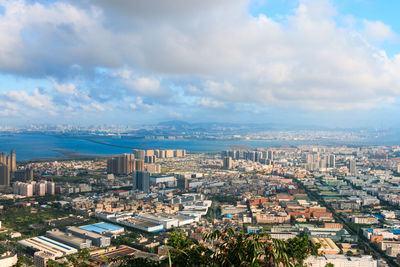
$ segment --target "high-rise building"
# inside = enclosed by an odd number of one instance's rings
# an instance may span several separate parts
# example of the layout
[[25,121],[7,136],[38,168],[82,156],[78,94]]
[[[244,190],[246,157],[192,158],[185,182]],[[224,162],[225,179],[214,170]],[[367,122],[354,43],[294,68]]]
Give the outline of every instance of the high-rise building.
[[223,158],[227,156],[232,158],[233,159],[237,159],[236,156],[236,150],[230,150],[232,151],[227,151],[226,155],[223,157]]
[[12,172],[16,171],[16,153],[14,149],[13,148],[10,152],[8,159],[8,164],[10,173],[14,173]]
[[8,165],[7,154],[4,152],[0,152],[0,164]]
[[256,162],[260,162],[263,157],[262,156],[262,152],[260,151],[256,151],[255,154],[255,160]]
[[145,169],[144,160],[136,160],[135,163],[135,170],[138,171],[144,171]]
[[107,172],[110,173],[121,175],[128,175],[132,173],[134,169],[134,155],[132,154],[124,154],[108,160],[107,163]]
[[177,187],[182,190],[184,190],[188,189],[188,183],[189,185],[188,178],[184,175],[181,174],[177,176]]
[[144,160],[146,155],[146,151],[145,150],[141,150],[135,149],[134,148],[133,153],[136,159],[143,160]]
[[232,169],[233,166],[232,162],[232,158],[230,157],[224,157],[223,162],[223,168],[226,169]]
[[25,196],[29,197],[34,195],[43,196],[47,194],[48,195],[54,195],[55,193],[55,184],[54,182],[44,181],[36,182],[32,181],[28,182],[21,182],[17,181],[13,183],[13,193],[16,194]]
[[134,171],[133,174],[133,187],[134,191],[136,189],[145,192],[149,192],[150,190],[150,173],[146,171]]
[[27,168],[28,169],[20,170],[16,170],[14,173],[14,177],[12,177],[16,180],[24,181],[28,180],[32,180],[34,177],[33,169]]
[[145,164],[144,169],[144,170],[150,172],[148,173],[154,174],[161,173],[161,165],[159,164]]
[[254,151],[250,151],[249,154],[249,160],[254,161],[256,160],[256,152]]
[[166,151],[164,150],[160,150],[159,153],[158,158],[165,158],[166,156]]
[[13,186],[13,190],[14,194],[16,194],[28,197],[33,196],[34,188],[34,182],[30,183],[18,182],[14,182]]
[[356,161],[353,159],[352,158],[349,162],[349,172],[351,175],[355,175],[356,173]]
[[154,155],[150,156],[145,156],[145,163],[151,163],[149,164],[154,163],[156,162],[156,156]]
[[186,151],[182,149],[178,149],[174,151],[174,156],[177,157],[185,157],[186,153]]
[[155,156],[155,154],[154,150],[146,150],[145,155],[146,156],[150,157],[151,156]]
[[36,183],[34,186],[34,194],[38,196],[45,196],[46,192],[46,185],[47,184],[39,182],[41,183]]
[[165,156],[166,158],[170,158],[174,157],[174,150],[165,150]]
[[328,156],[322,156],[324,157],[320,160],[319,165],[319,169],[326,169],[328,166]]
[[271,162],[272,161],[274,160],[274,151],[272,150],[268,150],[268,154],[267,152],[268,158]]
[[53,182],[48,182],[50,181],[46,182],[46,194],[50,195],[54,195],[55,193],[55,183]]
[[335,156],[336,155],[332,154],[330,155],[329,156],[329,167],[331,168],[335,168],[336,166],[336,161]]
[[306,162],[306,166],[307,170],[313,170],[314,158],[312,153],[308,153],[307,155]]
[[0,187],[9,187],[10,185],[10,173],[9,168],[8,166],[4,164],[0,164]]

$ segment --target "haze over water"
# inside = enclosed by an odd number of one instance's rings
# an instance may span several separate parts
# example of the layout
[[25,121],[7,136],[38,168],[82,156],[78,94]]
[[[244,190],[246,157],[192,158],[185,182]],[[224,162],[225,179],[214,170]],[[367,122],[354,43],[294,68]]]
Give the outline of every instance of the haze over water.
[[132,139],[128,138],[117,139],[109,137],[101,137],[95,136],[90,139],[81,137],[66,137],[49,135],[29,134],[16,134],[12,135],[0,135],[0,151],[8,151],[12,149],[17,150],[17,161],[49,158],[66,157],[60,151],[67,151],[81,154],[98,155],[112,155],[124,153],[130,153],[134,148],[157,149],[185,149],[189,152],[197,153],[204,152],[221,152],[219,151],[230,149],[231,145],[237,145],[258,148],[264,147],[285,146],[295,146],[311,144],[330,145],[394,145],[399,142],[396,138],[381,140],[379,139],[369,140],[362,142],[342,142],[325,140],[317,142],[313,141],[251,141],[241,140],[237,141],[229,140],[158,140]]

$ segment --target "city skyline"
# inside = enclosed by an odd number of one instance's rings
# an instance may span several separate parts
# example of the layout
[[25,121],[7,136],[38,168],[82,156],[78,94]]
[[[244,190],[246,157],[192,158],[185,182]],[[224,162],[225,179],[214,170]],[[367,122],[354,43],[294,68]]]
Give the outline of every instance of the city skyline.
[[0,49],[1,53],[0,76],[0,118],[3,125],[19,126],[38,123],[87,125],[98,124],[114,124],[136,125],[172,120],[181,120],[190,122],[281,123],[285,125],[314,125],[351,128],[356,127],[386,128],[396,126],[393,118],[400,115],[398,104],[400,89],[399,23],[396,12],[400,4],[395,1],[315,1],[311,0],[291,1],[287,0],[273,1],[246,0],[222,1],[194,1],[189,4],[185,1],[171,0],[162,3],[154,1],[81,1],[2,0],[0,4]]

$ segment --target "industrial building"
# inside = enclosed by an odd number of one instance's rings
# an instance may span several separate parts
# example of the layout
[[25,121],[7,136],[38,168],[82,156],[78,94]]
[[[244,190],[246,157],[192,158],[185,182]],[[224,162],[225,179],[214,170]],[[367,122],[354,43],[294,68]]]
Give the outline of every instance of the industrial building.
[[[170,214],[160,213],[156,214],[150,213],[143,213],[133,216],[133,213],[96,213],[95,215],[100,218],[104,219],[144,231],[149,232],[156,232],[176,227],[179,227],[199,221],[199,217],[195,216],[191,216],[180,212],[176,214]],[[84,228],[88,230],[91,228]]]
[[171,175],[165,175],[161,176],[151,176],[150,179],[150,184],[155,185],[164,184],[168,187],[172,187],[176,186],[176,180],[175,176]]
[[73,254],[78,252],[78,250],[65,244],[58,242],[57,241],[44,236],[40,236],[36,237],[30,238],[19,241],[17,243],[27,247],[31,247],[40,251],[43,251],[53,255],[56,257],[61,257],[66,255]]
[[154,232],[163,231],[164,229],[164,225],[159,223],[153,222],[137,216],[133,217],[125,218],[122,220],[117,221],[121,224],[144,231],[149,232]]
[[79,227],[82,229],[93,232],[103,235],[109,234],[116,235],[124,232],[124,228],[122,227],[107,223],[103,222],[100,223],[99,223],[83,226]]
[[62,243],[66,244],[79,250],[80,249],[89,248],[92,246],[92,242],[90,239],[86,239],[74,236],[70,233],[66,233],[61,231],[57,229],[53,229],[46,232],[46,236],[52,239]]
[[111,238],[109,237],[104,236],[100,234],[83,229],[79,228],[80,227],[70,226],[72,227],[67,227],[67,228],[66,232],[78,237],[91,240],[93,246],[102,247],[109,246],[111,243]]
[[146,213],[138,215],[137,216],[138,218],[158,224],[162,224],[166,230],[167,229],[168,229],[185,225],[193,223],[199,220],[199,219],[200,218],[191,216],[183,215],[161,214],[153,214]]

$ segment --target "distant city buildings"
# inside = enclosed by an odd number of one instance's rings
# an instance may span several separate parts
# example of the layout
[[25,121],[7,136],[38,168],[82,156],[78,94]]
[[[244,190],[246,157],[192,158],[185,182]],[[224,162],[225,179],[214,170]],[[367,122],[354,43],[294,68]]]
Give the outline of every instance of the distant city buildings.
[[[146,156],[148,160],[156,159],[171,158],[176,157],[178,158],[187,156],[186,155],[186,150],[182,149],[178,149],[160,150],[157,149],[153,150],[154,149],[144,150],[135,149],[134,148],[133,153],[134,154],[136,159],[139,159],[146,160]],[[151,162],[145,162],[148,163],[153,163]]]

